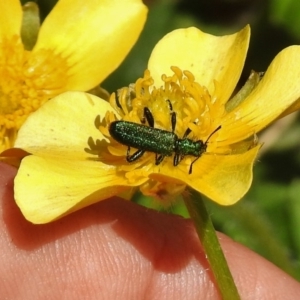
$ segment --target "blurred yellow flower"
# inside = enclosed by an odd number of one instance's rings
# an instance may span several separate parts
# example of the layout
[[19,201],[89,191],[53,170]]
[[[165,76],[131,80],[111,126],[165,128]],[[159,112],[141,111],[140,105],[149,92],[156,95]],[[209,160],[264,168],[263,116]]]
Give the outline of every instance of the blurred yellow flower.
[[90,0],[84,1],[60,0],[47,17],[40,28],[36,43],[31,51],[25,50],[20,36],[23,11],[19,0],[0,1],[1,18],[0,30],[0,152],[13,146],[18,130],[30,113],[34,111],[50,98],[69,90],[86,91],[96,86],[118,66],[127,54],[137,39],[145,22],[147,10],[140,0]]
[[[19,134],[15,145],[31,154],[23,159],[15,181],[15,199],[25,217],[33,223],[44,223],[52,221],[88,205],[115,195],[128,198],[133,189],[139,188],[144,194],[155,196],[167,204],[189,186],[220,204],[229,205],[239,200],[248,190],[251,184],[253,164],[261,145],[257,143],[257,133],[292,107],[296,109],[299,103],[300,89],[298,82],[300,75],[300,46],[293,46],[285,49],[276,56],[262,79],[242,101],[229,100],[240,76],[246,56],[250,33],[249,26],[237,33],[226,36],[218,37],[206,34],[195,28],[176,30],[167,35],[157,44],[152,53],[144,77],[137,80],[134,86],[119,90],[116,96],[112,95],[109,103],[94,96],[80,92],[68,92],[54,98],[29,117]],[[126,161],[128,143],[123,145],[110,136],[116,130],[109,125],[116,120],[137,123],[132,125],[125,124],[124,133],[143,125],[149,127],[153,121],[155,129],[163,130],[175,141],[176,137],[190,140],[182,147],[199,146],[199,153],[183,156],[182,148],[171,149],[171,156],[161,157],[154,152],[145,151],[140,158],[130,163]],[[158,150],[166,145],[167,139],[153,140]],[[138,150],[146,149],[141,146],[129,151],[130,156]],[[130,138],[140,138],[138,130]],[[138,143],[144,142],[143,137]]]

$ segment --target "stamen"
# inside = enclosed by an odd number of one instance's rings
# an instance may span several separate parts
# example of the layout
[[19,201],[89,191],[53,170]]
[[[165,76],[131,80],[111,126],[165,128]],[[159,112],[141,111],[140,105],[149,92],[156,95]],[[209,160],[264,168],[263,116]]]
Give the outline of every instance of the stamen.
[[30,113],[37,109],[51,97],[63,91],[68,79],[68,68],[66,60],[53,52],[51,49],[44,49],[34,52],[29,52],[24,49],[19,36],[14,36],[10,39],[3,39],[0,43],[0,137],[0,151],[4,150],[8,145],[12,146],[18,130]]
[[[115,110],[119,112],[121,120],[132,122],[139,124],[144,124],[144,108],[147,107],[153,116],[154,122],[154,127],[160,129],[172,132],[171,113],[176,113],[176,120],[175,133],[179,139],[183,137],[188,127],[191,131],[187,137],[196,140],[205,140],[210,134],[219,124],[215,125],[211,110],[215,109],[211,103],[211,97],[207,89],[196,82],[193,74],[188,71],[182,71],[177,67],[172,67],[173,74],[170,76],[163,74],[162,78],[164,85],[160,87],[156,87],[148,69],[146,70],[143,78],[139,78],[131,88],[124,88],[118,91],[117,96],[113,94],[111,97],[110,102]],[[99,127],[100,131],[111,141],[108,150],[112,156],[116,156],[116,163],[118,166],[120,161],[117,157],[124,156],[123,164],[127,166],[129,164],[126,160],[127,146],[122,145],[110,137],[108,130],[109,124],[117,119],[109,111],[105,117],[105,125]],[[151,165],[151,168],[155,168],[156,153],[145,152],[137,161],[130,164],[130,170]],[[168,156],[163,158],[162,166],[166,166],[173,167],[173,157]],[[188,168],[189,157],[175,167]],[[130,149],[131,154],[140,149]],[[217,134],[211,138],[211,143],[216,138]],[[130,98],[130,95],[134,95],[134,99]],[[122,166],[123,171],[125,166]]]

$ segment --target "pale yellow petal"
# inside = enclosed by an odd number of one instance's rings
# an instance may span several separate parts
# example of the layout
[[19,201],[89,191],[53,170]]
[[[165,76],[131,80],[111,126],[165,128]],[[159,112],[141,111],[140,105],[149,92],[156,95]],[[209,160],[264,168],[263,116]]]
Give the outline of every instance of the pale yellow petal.
[[285,49],[278,54],[270,65],[263,78],[255,89],[240,105],[225,116],[221,123],[222,128],[219,133],[218,140],[221,140],[220,145],[237,142],[246,138],[260,131],[279,116],[296,102],[300,96],[300,86],[299,82],[300,74],[300,46],[292,46]]
[[96,158],[83,150],[88,147],[88,139],[91,137],[94,141],[99,140],[103,140],[103,136],[100,131],[96,128],[95,119],[99,115],[103,118],[108,110],[113,111],[109,103],[93,95],[81,92],[67,92],[52,99],[46,103],[38,110],[30,115],[20,130],[15,145],[16,148],[21,148],[36,155],[42,155],[62,157],[87,157]]
[[108,198],[125,190],[127,183],[124,176],[117,176],[115,168],[109,165],[105,165],[98,161],[85,160],[81,161],[71,160],[62,158],[59,160],[55,158],[46,158],[35,156],[28,156],[23,159],[22,163],[15,179],[15,198],[17,203],[26,219],[33,223],[39,224],[49,222],[84,207]]
[[219,204],[224,205],[232,205],[242,198],[249,189],[252,182],[252,171],[254,162],[261,145],[259,145],[244,153],[235,155],[216,155],[211,153],[203,155],[193,166],[192,174],[188,174],[188,169],[181,168],[178,166],[173,168],[172,172],[165,172],[166,168],[162,168],[160,174],[173,178],[184,183]]
[[118,67],[136,41],[144,25],[146,19],[147,9],[143,4],[141,0],[89,0],[85,1],[77,0],[60,0],[51,12],[42,25],[36,46],[33,50],[34,53],[40,49],[54,49],[55,52],[66,58],[70,69],[68,73],[69,78],[66,89],[87,90],[92,88],[98,84],[109,75],[112,71]]
[[[192,180],[188,180],[187,183],[193,188],[219,204],[224,205],[232,205],[241,199],[248,191],[252,183],[253,173],[253,165],[257,156],[257,154],[261,146],[259,145],[244,153],[235,155],[223,155],[225,156],[218,155],[210,157],[206,162],[201,165],[201,169],[195,171],[195,175],[199,174],[199,178]],[[203,174],[201,178],[201,174]]]
[[300,110],[300,97],[299,100],[298,98],[296,102],[295,102],[286,110],[278,117],[281,118],[296,111]]
[[247,26],[239,32],[231,35],[217,37],[203,32],[196,28],[180,29],[174,31],[168,34],[161,40],[158,43],[153,50],[149,60],[148,67],[155,81],[155,85],[162,85],[161,74],[173,75],[170,66],[177,66],[183,70],[187,70],[193,73],[198,83],[207,87],[211,95],[215,89],[214,80],[218,81],[220,90],[222,91],[220,101],[225,102],[232,93],[236,85],[242,71],[248,47],[250,35],[250,28]]
[[19,0],[1,0],[0,3],[1,20],[0,25],[0,40],[4,38],[10,38],[14,35],[20,35],[21,26],[22,20],[22,8]]

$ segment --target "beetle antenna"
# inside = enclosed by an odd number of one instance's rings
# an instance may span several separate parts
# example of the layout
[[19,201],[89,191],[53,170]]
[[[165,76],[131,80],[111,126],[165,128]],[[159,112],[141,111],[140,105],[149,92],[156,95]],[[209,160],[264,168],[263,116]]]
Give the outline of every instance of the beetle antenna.
[[208,137],[205,143],[203,144],[206,145],[207,144],[212,135],[214,135],[217,131],[221,129],[221,125],[217,127]]
[[[208,142],[212,135],[217,132],[217,131],[221,129],[221,125],[219,126],[210,134],[205,142],[202,146],[202,150],[198,157],[190,164],[189,173],[190,175],[192,172],[192,168],[194,163],[201,157],[202,153],[206,151],[207,145]],[[201,139],[200,142],[202,142]]]

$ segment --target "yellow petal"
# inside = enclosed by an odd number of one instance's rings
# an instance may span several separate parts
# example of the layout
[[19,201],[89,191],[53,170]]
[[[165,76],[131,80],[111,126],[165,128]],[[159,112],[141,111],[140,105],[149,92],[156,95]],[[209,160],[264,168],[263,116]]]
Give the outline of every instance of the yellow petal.
[[62,157],[89,157],[96,158],[83,150],[88,147],[88,140],[91,136],[95,142],[97,139],[101,140],[104,138],[100,131],[96,128],[94,121],[99,114],[103,118],[108,110],[113,111],[109,103],[93,95],[81,92],[66,92],[52,99],[46,103],[38,110],[30,115],[20,130],[15,145],[16,148],[21,148],[32,154]]
[[42,25],[36,46],[33,50],[33,53],[41,49],[54,49],[57,54],[61,54],[65,58],[67,58],[70,69],[68,75],[70,79],[65,89],[87,90],[97,85],[115,69],[116,69],[128,53],[136,41],[142,29],[146,19],[147,10],[140,0],[87,0],[89,1],[60,0],[51,12]]
[[278,117],[281,118],[298,110],[300,110],[300,98],[295,102],[286,110]]
[[19,0],[11,0],[7,1],[3,0],[0,3],[1,18],[0,27],[0,36],[2,40],[4,37],[9,38],[14,35],[20,35],[21,26],[22,18],[22,8]]
[[63,157],[59,160],[56,158],[46,158],[35,156],[28,156],[23,159],[22,163],[15,179],[15,198],[17,203],[26,219],[35,224],[47,223],[81,208],[110,197],[119,193],[126,189],[124,176],[117,176],[115,168],[97,161],[85,160],[81,161],[65,159]]
[[300,46],[291,46],[280,52],[275,58],[269,67],[263,78],[252,93],[236,108],[226,115],[222,121],[222,129],[219,134],[218,139],[224,143],[234,143],[244,139],[260,131],[279,116],[296,102],[300,96],[300,86],[299,82],[300,74]]
[[[242,198],[249,189],[252,181],[252,174],[253,164],[261,145],[259,145],[244,153],[235,155],[224,155],[204,154],[193,166],[193,171],[191,175],[188,174],[188,170],[183,168],[177,167],[173,168],[172,172],[165,173],[166,168],[161,168],[161,174],[179,180],[219,204],[224,205],[232,205]],[[155,178],[155,175],[151,177]]]
[[202,164],[202,168],[194,172],[196,176],[202,174],[202,178],[197,178],[194,180],[189,180],[188,183],[191,187],[200,192],[212,200],[222,205],[231,205],[235,203],[243,197],[249,189],[251,185],[253,176],[253,165],[256,157],[261,145],[257,145],[256,147],[244,153],[236,155],[228,155],[223,156],[219,155],[213,155],[205,162],[208,165]]
[[218,81],[220,85],[219,87],[222,92],[221,97],[222,102],[226,101],[232,93],[240,76],[245,60],[249,42],[250,34],[250,28],[247,26],[236,34],[218,37],[203,32],[196,28],[180,29],[174,31],[166,35],[155,47],[149,60],[148,67],[155,81],[155,85],[159,86],[162,84],[161,75],[163,74],[172,75],[171,66],[176,66],[184,70],[188,70],[195,76],[196,82],[207,87],[210,93],[213,94],[214,88],[214,80]]

